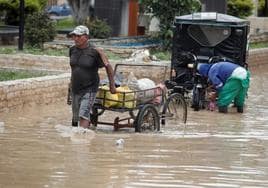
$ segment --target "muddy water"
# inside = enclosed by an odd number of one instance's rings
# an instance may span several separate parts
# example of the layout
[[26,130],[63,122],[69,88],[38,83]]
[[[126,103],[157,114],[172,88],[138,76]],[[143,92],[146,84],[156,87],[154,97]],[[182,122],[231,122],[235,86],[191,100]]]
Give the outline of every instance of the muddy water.
[[[65,188],[102,187],[106,188],[117,187],[184,187],[188,188],[207,187],[229,187],[233,188],[240,187],[268,187],[268,73],[267,69],[253,71],[252,83],[250,89],[244,114],[236,114],[233,108],[227,115],[204,110],[200,112],[190,111],[186,127],[167,125],[160,133],[142,134],[134,133],[132,129],[125,129],[114,133],[111,126],[99,126],[96,132],[89,131],[83,134],[80,129],[73,129],[69,126],[71,115],[70,107],[63,103],[46,106],[39,106],[27,107],[13,112],[0,114],[0,188]],[[112,120],[114,115],[108,113],[102,116]],[[115,144],[120,138],[124,140],[120,145]]]

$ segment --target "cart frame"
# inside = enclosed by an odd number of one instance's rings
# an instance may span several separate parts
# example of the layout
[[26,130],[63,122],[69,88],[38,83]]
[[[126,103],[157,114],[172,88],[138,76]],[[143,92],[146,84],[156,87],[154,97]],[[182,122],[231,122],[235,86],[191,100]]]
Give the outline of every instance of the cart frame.
[[[160,123],[163,125],[167,124],[168,118],[174,119],[179,117],[181,122],[186,123],[187,117],[187,107],[185,99],[182,95],[177,93],[172,95],[168,95],[172,92],[164,90],[159,87],[154,87],[154,88],[143,90],[123,92],[119,94],[123,95],[122,100],[116,100],[108,99],[106,94],[110,91],[104,91],[104,96],[96,98],[96,103],[93,105],[91,117],[91,121],[94,127],[100,124],[113,126],[115,131],[126,127],[131,128],[135,128],[135,132],[156,131],[160,131]],[[163,77],[160,82],[165,80],[168,72],[169,67],[165,65],[145,64],[127,64],[121,63],[116,65],[114,71],[115,75],[117,72],[119,67],[125,66],[126,67],[132,67],[149,68],[151,69],[156,68],[160,68],[164,72]],[[121,118],[118,116],[115,117],[113,122],[101,121],[100,122],[99,117],[106,111],[110,111],[124,113],[128,112],[130,116]],[[107,101],[117,102],[121,104],[120,107],[105,107],[105,102]],[[146,93],[153,93],[153,95],[143,98],[147,102],[139,102],[139,98],[136,96],[146,96]],[[155,103],[153,99],[157,97],[161,97],[160,103]],[[126,107],[125,103],[130,103],[134,105],[131,107]],[[128,100],[126,95],[131,95],[134,97]],[[183,109],[177,113],[176,107]]]

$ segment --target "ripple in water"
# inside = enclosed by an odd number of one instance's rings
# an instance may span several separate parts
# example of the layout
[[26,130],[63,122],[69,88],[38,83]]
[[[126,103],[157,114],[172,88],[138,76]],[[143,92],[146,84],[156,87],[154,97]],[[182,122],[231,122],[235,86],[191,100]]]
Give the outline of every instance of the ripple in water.
[[91,130],[82,128],[80,127],[75,127],[67,126],[59,124],[55,126],[56,131],[60,134],[60,136],[64,137],[65,138],[70,138],[71,141],[76,144],[83,144],[90,143],[93,138],[94,140],[95,134],[95,132]]

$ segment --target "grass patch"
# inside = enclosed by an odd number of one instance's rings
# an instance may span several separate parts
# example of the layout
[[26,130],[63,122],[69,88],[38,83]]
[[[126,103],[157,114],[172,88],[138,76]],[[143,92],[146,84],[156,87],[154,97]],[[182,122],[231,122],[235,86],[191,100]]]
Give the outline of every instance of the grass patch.
[[171,59],[171,52],[169,51],[165,51],[157,49],[152,49],[151,51],[150,49],[150,54],[156,56],[157,59],[161,60],[165,60],[167,61]]
[[20,70],[21,71],[11,70],[0,70],[0,81],[4,81],[13,80],[29,78],[35,77],[39,77],[48,75],[47,73],[41,72],[22,71]]
[[[69,51],[69,49],[68,48],[62,49],[56,49],[58,50],[52,49],[42,49],[27,47],[25,47],[23,51],[19,53],[31,54],[36,55],[41,55],[58,56],[63,56],[68,57]],[[14,54],[18,53],[18,49],[15,47],[3,47],[1,48],[0,49],[0,54]],[[117,54],[110,51],[105,51],[106,56],[107,54],[108,59],[117,60],[122,60],[122,58]]]
[[67,18],[65,19],[61,19],[56,21],[56,29],[60,30],[63,29],[67,29],[74,28],[76,26],[74,20],[71,18]]
[[36,48],[28,47],[24,49],[23,52],[24,53],[36,55],[43,55],[58,56],[68,56],[68,50],[69,50],[68,48],[64,49],[56,49],[58,50],[52,49],[42,49]]
[[29,47],[25,47],[23,51],[18,51],[18,48],[16,47],[3,47],[1,48],[0,49],[0,54],[12,54],[21,53],[37,55],[42,55],[59,56],[68,56],[68,48],[64,49],[56,49],[58,50],[52,49],[42,49]]
[[108,59],[117,60],[121,60],[124,58],[121,57],[119,57],[121,56],[117,54],[110,51],[105,51],[104,49],[105,54],[107,55]]
[[250,43],[249,46],[250,49],[265,48],[267,48],[268,46],[268,42],[260,42],[256,43]]

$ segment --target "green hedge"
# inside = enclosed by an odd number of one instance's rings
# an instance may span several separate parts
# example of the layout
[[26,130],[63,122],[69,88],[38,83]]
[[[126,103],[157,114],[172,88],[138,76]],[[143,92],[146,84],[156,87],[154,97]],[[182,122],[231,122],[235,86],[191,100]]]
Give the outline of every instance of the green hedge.
[[254,7],[252,0],[228,0],[227,7],[227,13],[230,15],[237,16],[235,17],[245,18],[251,15]]

